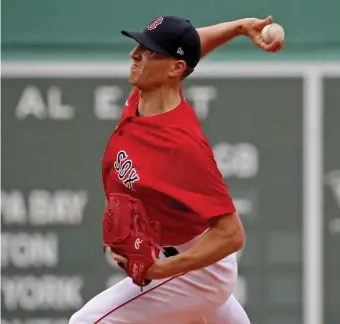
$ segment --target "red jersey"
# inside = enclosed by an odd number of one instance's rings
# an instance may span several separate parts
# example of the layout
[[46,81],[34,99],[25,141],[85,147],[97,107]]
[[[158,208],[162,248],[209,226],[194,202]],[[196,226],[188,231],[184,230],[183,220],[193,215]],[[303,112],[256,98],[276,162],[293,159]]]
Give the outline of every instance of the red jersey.
[[208,228],[208,219],[230,213],[235,211],[235,207],[216,164],[211,147],[203,134],[194,110],[183,97],[179,106],[169,112],[149,117],[136,116],[139,99],[139,94],[136,88],[128,99],[120,122],[110,139],[105,152],[102,165],[103,181],[106,197],[112,192],[127,193],[142,200],[150,218],[157,220],[161,223],[163,233],[162,246],[180,245],[190,240]]

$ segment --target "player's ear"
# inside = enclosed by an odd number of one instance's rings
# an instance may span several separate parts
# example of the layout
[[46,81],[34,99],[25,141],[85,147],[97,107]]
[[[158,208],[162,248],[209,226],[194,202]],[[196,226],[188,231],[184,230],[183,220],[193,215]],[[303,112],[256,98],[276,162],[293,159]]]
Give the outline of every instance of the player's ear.
[[169,73],[169,75],[173,77],[182,76],[186,69],[186,63],[182,60],[177,60],[173,62],[172,68]]

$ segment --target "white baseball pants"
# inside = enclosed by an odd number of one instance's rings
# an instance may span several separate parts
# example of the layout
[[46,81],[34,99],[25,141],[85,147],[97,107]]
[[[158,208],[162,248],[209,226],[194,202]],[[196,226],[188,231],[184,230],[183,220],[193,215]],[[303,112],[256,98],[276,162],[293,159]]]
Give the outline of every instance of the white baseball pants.
[[[205,268],[179,276],[162,280],[154,280],[141,292],[140,288],[132,283],[131,278],[126,278],[93,298],[71,317],[69,324],[192,324],[250,324],[248,317],[242,307],[232,294],[237,280],[237,266],[236,253],[222,260]],[[189,242],[176,247],[179,253],[188,249],[198,238],[198,237]]]

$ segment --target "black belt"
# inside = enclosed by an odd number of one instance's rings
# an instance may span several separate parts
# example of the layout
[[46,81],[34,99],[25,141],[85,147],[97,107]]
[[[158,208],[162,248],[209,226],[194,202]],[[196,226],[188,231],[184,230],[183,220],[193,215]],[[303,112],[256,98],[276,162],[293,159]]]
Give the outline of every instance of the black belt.
[[163,248],[164,252],[164,255],[167,257],[169,257],[177,255],[179,253],[175,247],[165,247]]

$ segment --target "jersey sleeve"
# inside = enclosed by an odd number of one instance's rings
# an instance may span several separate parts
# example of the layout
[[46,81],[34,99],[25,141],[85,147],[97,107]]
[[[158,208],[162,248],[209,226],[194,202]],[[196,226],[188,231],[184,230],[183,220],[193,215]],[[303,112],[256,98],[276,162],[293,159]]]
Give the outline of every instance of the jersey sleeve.
[[211,149],[207,143],[202,143],[202,145],[190,144],[186,145],[182,143],[177,149],[171,158],[168,167],[167,167],[161,180],[165,189],[165,193],[185,205],[186,207],[207,219],[217,216],[221,216],[236,211],[233,201],[229,194],[227,186],[224,183],[223,178],[218,168]]

